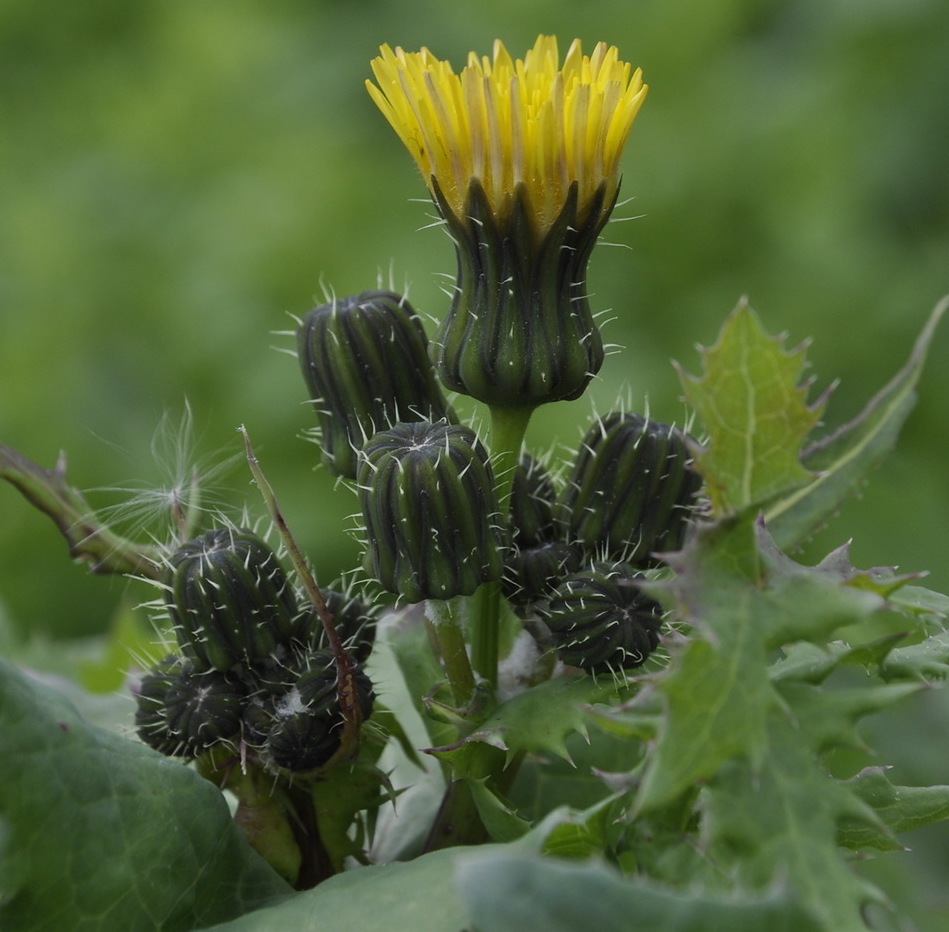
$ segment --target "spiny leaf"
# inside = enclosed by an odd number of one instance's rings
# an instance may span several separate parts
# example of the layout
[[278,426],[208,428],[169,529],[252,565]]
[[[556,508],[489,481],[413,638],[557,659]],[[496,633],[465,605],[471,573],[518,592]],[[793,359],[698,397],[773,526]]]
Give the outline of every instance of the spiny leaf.
[[137,929],[190,930],[229,918],[291,892],[288,886],[254,853],[232,823],[227,806],[218,789],[181,764],[136,743],[87,724],[58,694],[31,682],[6,662],[0,659],[0,760],[7,762],[0,785],[0,822],[5,826],[0,848],[0,927],[7,929]]
[[873,808],[886,829],[882,831],[864,822],[846,822],[839,827],[839,842],[854,851],[869,847],[884,850],[900,850],[903,846],[895,839],[895,834],[906,832],[921,826],[949,818],[949,786],[942,785],[917,787],[894,786],[887,777],[885,767],[868,767],[857,774],[845,784],[861,799]]
[[893,650],[881,664],[880,674],[886,679],[910,679],[926,681],[935,680],[944,680],[949,674],[949,632],[943,631],[926,639],[922,642]]
[[866,932],[860,912],[867,902],[882,900],[876,890],[853,873],[837,851],[838,821],[845,819],[875,823],[873,813],[856,796],[822,772],[809,742],[782,711],[776,709],[769,720],[770,751],[756,770],[745,761],[732,761],[711,780],[705,792],[708,854],[724,873],[751,889],[765,889],[779,877],[785,880],[794,892],[796,901],[816,918],[825,932]]
[[570,762],[560,757],[546,754],[530,754],[521,762],[516,779],[506,796],[524,818],[536,822],[565,804],[581,811],[598,804],[604,797],[620,788],[638,784],[638,777],[632,777],[631,772],[641,763],[644,751],[644,742],[627,733],[622,722],[614,729],[607,707],[599,706],[594,710],[587,710],[588,719],[601,727],[591,728],[586,739],[578,733],[568,737],[566,742]]
[[916,342],[907,363],[885,387],[872,398],[856,418],[815,443],[804,452],[803,465],[815,475],[810,482],[768,506],[766,517],[776,539],[784,547],[803,541],[827,520],[847,497],[853,493],[867,473],[894,445],[900,430],[915,402],[915,390],[936,328],[949,303],[949,295],[936,305]]
[[704,374],[698,378],[679,371],[687,400],[696,412],[708,438],[697,454],[697,467],[703,476],[715,514],[733,514],[751,505],[760,504],[807,482],[812,476],[800,463],[800,451],[823,410],[823,399],[810,406],[806,401],[808,386],[799,382],[805,363],[804,348],[786,352],[782,339],[766,335],[752,309],[743,300],[728,317],[713,348],[703,349]]
[[544,682],[501,704],[486,722],[468,737],[468,741],[479,741],[506,751],[508,761],[523,751],[534,753],[549,752],[569,760],[565,738],[575,732],[586,734],[585,706],[603,701],[616,694],[619,687],[607,676],[595,678],[584,674],[558,677]]
[[693,627],[693,637],[676,653],[668,669],[656,677],[656,687],[666,699],[667,716],[645,774],[636,805],[644,811],[666,804],[700,780],[710,777],[729,758],[746,757],[755,767],[770,749],[767,726],[771,708],[780,701],[768,673],[768,653],[788,642],[803,640],[825,643],[836,630],[864,619],[883,604],[879,595],[847,586],[835,574],[803,566],[775,553],[767,543],[767,529],[745,517],[703,527],[685,550],[669,559],[677,574],[669,586],[684,622]]
[[817,684],[821,683],[842,664],[858,664],[868,667],[878,667],[898,642],[906,636],[902,633],[895,633],[855,647],[843,641],[835,641],[823,647],[801,641],[784,647],[785,656],[771,665],[769,671],[772,682],[788,681]]

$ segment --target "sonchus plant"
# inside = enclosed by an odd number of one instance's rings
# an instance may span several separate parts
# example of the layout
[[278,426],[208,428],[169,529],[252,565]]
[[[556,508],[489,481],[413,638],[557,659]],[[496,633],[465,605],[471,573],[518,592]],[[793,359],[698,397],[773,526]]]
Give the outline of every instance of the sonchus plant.
[[[317,418],[321,460],[359,505],[365,556],[346,585],[322,586],[292,533],[305,516],[285,516],[244,431],[248,462],[274,533],[222,516],[147,545],[117,535],[67,482],[63,463],[47,471],[9,448],[0,448],[1,474],[53,520],[96,572],[134,574],[159,586],[164,639],[154,661],[132,678],[138,743],[89,726],[47,689],[3,663],[0,676],[4,779],[0,785],[0,925],[7,930],[48,928],[305,929],[432,929],[784,929],[856,932],[888,901],[855,867],[856,858],[900,848],[902,831],[949,816],[949,786],[899,787],[867,755],[857,722],[940,682],[949,670],[948,599],[886,569],[857,569],[843,546],[812,567],[786,555],[837,507],[890,447],[908,413],[929,343],[947,301],[937,307],[904,368],[843,428],[819,434],[828,397],[809,400],[802,353],[767,335],[745,303],[734,309],[698,375],[680,374],[691,414],[683,427],[623,409],[595,417],[564,462],[525,449],[527,423],[536,406],[579,397],[603,364],[603,343],[587,297],[587,262],[619,195],[621,151],[647,92],[640,73],[602,42],[587,56],[576,40],[561,60],[556,39],[542,35],[521,60],[496,43],[492,57],[471,56],[460,73],[428,51],[382,48],[367,89],[414,159],[458,254],[452,300],[431,340],[405,297],[376,289],[316,306],[299,320],[296,352]],[[486,405],[486,432],[461,423],[444,392],[465,394]]]

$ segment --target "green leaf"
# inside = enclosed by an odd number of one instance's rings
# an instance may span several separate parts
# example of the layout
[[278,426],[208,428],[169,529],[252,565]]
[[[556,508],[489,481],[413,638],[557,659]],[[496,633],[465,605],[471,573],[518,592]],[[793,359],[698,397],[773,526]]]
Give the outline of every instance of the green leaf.
[[839,842],[854,850],[871,847],[883,850],[899,850],[903,847],[893,835],[949,818],[949,786],[941,785],[917,787],[894,786],[887,777],[885,767],[868,767],[849,780],[846,785],[868,805],[872,807],[889,831],[882,831],[864,822],[846,822],[839,827]]
[[915,391],[935,329],[949,305],[949,295],[936,305],[915,344],[907,363],[885,387],[871,399],[862,411],[850,422],[814,444],[804,454],[803,465],[816,474],[811,481],[768,507],[766,518],[776,540],[784,547],[801,542],[822,525],[857,488],[867,473],[894,445],[900,430],[915,402]]
[[480,727],[469,735],[467,741],[478,741],[506,751],[508,762],[521,752],[540,753],[549,752],[570,760],[565,738],[575,732],[586,735],[586,717],[585,706],[605,701],[623,688],[607,677],[594,678],[585,674],[558,677],[545,681],[502,703]]
[[721,769],[705,790],[708,855],[733,882],[755,889],[766,888],[781,876],[795,893],[795,900],[820,922],[820,927],[830,932],[866,932],[861,912],[866,903],[882,900],[874,888],[854,874],[837,850],[838,822],[843,819],[871,821],[852,794],[821,771],[809,742],[783,713],[776,710],[770,721],[771,746],[768,754],[754,770],[746,761],[735,761]]
[[912,679],[925,681],[936,680],[945,680],[949,672],[949,632],[945,631],[927,638],[923,642],[892,650],[881,665],[880,674],[886,679]]
[[[411,861],[357,868],[331,877],[317,887],[274,905],[213,928],[214,932],[272,932],[277,929],[298,932],[446,932],[454,932],[471,927],[468,909],[456,892],[455,877],[458,862],[470,849],[449,848],[421,856]],[[506,849],[500,845],[487,845],[482,848],[489,856],[499,854]]]
[[643,779],[637,803],[643,811],[666,804],[698,781],[710,777],[728,759],[745,756],[755,767],[769,751],[768,722],[771,708],[780,701],[768,673],[769,651],[796,640],[824,642],[838,629],[859,622],[884,604],[878,594],[849,587],[835,572],[802,566],[776,552],[762,524],[754,526],[748,516],[702,527],[685,550],[670,559],[677,576],[668,586],[676,601],[681,619],[694,629],[693,635],[673,657],[670,666],[656,678],[656,687],[666,700],[667,715]]
[[513,841],[524,836],[532,826],[517,814],[516,810],[494,793],[486,784],[486,780],[466,779],[480,818],[491,839],[500,842]]
[[[569,806],[577,810],[585,810],[595,805],[616,788],[615,783],[623,783],[627,776],[642,759],[645,743],[622,734],[591,727],[587,738],[577,733],[566,739],[569,761],[561,757],[543,754],[529,754],[521,764],[507,798],[524,818],[536,822],[558,807]],[[587,712],[590,721],[611,728],[613,724],[603,706]]]
[[822,682],[842,664],[859,664],[866,667],[879,666],[897,643],[905,637],[901,632],[880,638],[870,643],[854,647],[843,641],[834,641],[824,647],[804,642],[798,642],[787,646],[784,650],[785,656],[771,665],[769,672],[772,683],[788,681],[817,684]]
[[289,887],[253,852],[233,824],[222,793],[190,769],[139,744],[87,724],[59,695],[30,681],[9,664],[0,659],[0,759],[5,762],[0,791],[0,927],[7,931],[48,929],[93,930],[118,929],[190,930],[232,917],[290,892]]
[[536,929],[546,932],[574,932],[584,928],[600,932],[628,932],[635,929],[663,932],[811,932],[819,928],[786,892],[775,890],[766,898],[734,896],[715,898],[696,893],[661,889],[628,880],[602,864],[538,858],[512,852],[477,852],[458,862],[456,877],[460,894],[470,913],[473,927],[482,932],[519,932]]
[[760,504],[807,482],[812,476],[800,463],[800,452],[808,435],[818,422],[824,404],[822,399],[813,405],[806,404],[808,386],[799,382],[805,364],[804,347],[789,352],[783,348],[783,339],[767,336],[753,310],[742,300],[727,319],[713,348],[702,349],[704,372],[700,379],[679,370],[687,401],[695,410],[708,438],[695,457],[716,515],[732,514],[753,505]]

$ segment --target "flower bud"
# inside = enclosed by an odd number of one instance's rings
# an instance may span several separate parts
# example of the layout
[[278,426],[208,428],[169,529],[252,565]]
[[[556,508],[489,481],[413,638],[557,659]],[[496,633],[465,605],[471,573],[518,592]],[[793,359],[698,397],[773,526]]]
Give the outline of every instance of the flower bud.
[[562,541],[553,540],[528,547],[511,548],[505,560],[505,570],[502,588],[505,596],[515,605],[526,605],[548,597],[564,576],[579,569],[580,560],[576,548]]
[[240,733],[243,710],[247,699],[245,685],[225,674],[213,669],[197,673],[190,664],[185,663],[177,676],[171,683],[165,697],[166,717],[170,734],[177,740],[178,750],[174,753],[186,757],[193,757],[221,741],[233,741]]
[[298,356],[309,392],[318,411],[324,463],[337,475],[356,478],[358,451],[372,434],[395,423],[446,418],[455,419],[444,398],[428,356],[428,339],[414,310],[405,299],[386,291],[368,291],[315,307],[305,315],[297,331]]
[[364,449],[358,476],[360,502],[365,523],[371,570],[383,587],[410,602],[472,594],[483,583],[501,578],[501,533],[498,524],[498,508],[492,472],[486,452],[471,429],[441,422],[400,424],[374,435]]
[[[265,692],[250,705],[244,721],[249,742],[258,750],[269,769],[293,772],[314,770],[329,761],[340,746],[344,723],[338,700],[336,668],[332,652],[316,650],[298,656],[265,685]],[[356,698],[363,720],[371,715],[374,697],[371,681],[361,669],[357,668],[354,677]]]
[[[324,589],[323,594],[328,610],[332,614],[337,633],[343,646],[357,663],[364,664],[370,655],[375,640],[376,628],[376,619],[367,605],[352,594],[335,589]],[[324,631],[320,643],[325,649],[329,648]]]
[[137,733],[144,743],[166,755],[174,755],[180,742],[170,731],[166,714],[168,692],[179,674],[180,666],[179,658],[174,655],[169,655],[164,658],[151,670],[144,674],[135,693],[136,708],[134,720]]
[[232,528],[219,528],[206,533],[183,545],[171,556],[165,576],[167,606],[181,650],[199,667],[227,671],[239,663],[253,664],[270,655],[279,644],[289,645],[298,635],[305,620],[298,609],[295,594],[272,549],[252,531]]
[[135,723],[138,734],[148,745],[170,756],[194,757],[218,742],[232,740],[239,735],[247,691],[239,681],[215,670],[196,671],[192,663],[175,656],[167,656],[143,677],[137,693]]
[[532,547],[552,539],[556,534],[555,510],[556,493],[552,479],[545,467],[526,452],[521,455],[514,473],[510,503],[510,523],[513,542],[522,547]]
[[[372,609],[350,592],[325,587],[321,590],[328,611],[332,617],[336,632],[342,645],[356,662],[362,664],[367,660],[371,652],[375,639],[377,621]],[[305,643],[309,647],[325,650],[331,650],[331,645],[325,631],[322,620],[316,611],[308,611],[306,618],[306,627],[309,633]]]
[[600,185],[582,217],[578,215],[578,183],[571,184],[560,212],[547,228],[540,228],[525,184],[515,184],[510,196],[510,213],[502,218],[494,211],[478,178],[470,182],[464,210],[454,213],[436,182],[433,195],[457,248],[457,280],[451,306],[432,343],[433,357],[443,383],[450,389],[473,397],[489,405],[526,407],[579,397],[603,363],[604,352],[599,330],[593,318],[587,297],[586,270],[590,254],[613,203],[605,203],[606,186]]
[[682,434],[674,428],[636,414],[614,412],[596,422],[583,438],[571,477],[562,498],[570,535],[596,556],[625,561],[640,568],[657,564],[654,554],[679,549],[701,482],[699,474],[691,468],[691,458]]
[[559,657],[564,663],[581,668],[591,673],[608,673],[640,666],[658,645],[662,613],[659,603],[645,595],[636,584],[637,577],[630,568],[621,564],[611,567],[600,564],[592,569],[571,574],[562,581],[540,613],[549,629]]

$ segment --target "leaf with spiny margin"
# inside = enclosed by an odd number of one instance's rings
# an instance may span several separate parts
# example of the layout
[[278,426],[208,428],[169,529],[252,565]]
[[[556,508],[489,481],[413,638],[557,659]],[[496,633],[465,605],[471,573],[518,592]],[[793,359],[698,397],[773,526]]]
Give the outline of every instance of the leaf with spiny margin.
[[894,446],[900,430],[915,403],[915,391],[936,327],[949,305],[949,295],[937,304],[917,340],[907,363],[883,389],[874,396],[853,420],[813,444],[804,451],[803,466],[814,474],[808,483],[768,506],[766,516],[773,534],[781,546],[787,547],[801,542],[818,529],[858,487],[865,476]]
[[800,452],[820,417],[825,400],[809,405],[806,400],[808,386],[799,382],[805,363],[804,347],[787,352],[781,339],[766,334],[753,310],[742,300],[726,320],[714,346],[702,349],[704,374],[699,378],[679,370],[687,402],[694,408],[707,437],[696,453],[696,467],[702,475],[715,515],[731,515],[754,505],[760,505],[809,481],[813,476],[800,462]]
[[290,889],[250,847],[234,825],[221,791],[182,764],[135,742],[88,724],[60,695],[28,679],[5,660],[0,660],[0,760],[6,762],[0,788],[0,927],[7,930],[197,929],[229,918],[291,893]]
[[556,677],[541,683],[502,703],[484,723],[467,737],[466,742],[483,742],[506,752],[508,763],[521,752],[536,753],[550,752],[570,761],[566,738],[573,733],[586,734],[586,706],[606,701],[625,688],[606,677],[594,677],[581,674]]
[[732,761],[718,772],[704,790],[707,855],[732,882],[749,889],[767,889],[779,878],[790,886],[797,904],[809,912],[826,932],[866,932],[860,912],[868,902],[882,902],[882,895],[853,872],[838,851],[838,823],[861,821],[880,827],[873,811],[850,790],[823,772],[806,733],[802,733],[783,710],[774,709],[769,721],[770,751],[754,770],[747,761]]
[[785,656],[770,665],[769,674],[773,683],[787,681],[818,684],[822,682],[842,664],[852,664],[877,668],[905,635],[900,631],[854,647],[843,641],[835,641],[824,646],[803,642],[796,642],[784,648]]
[[902,850],[904,846],[895,838],[895,834],[910,831],[919,827],[949,818],[949,786],[942,785],[911,787],[893,785],[886,776],[887,767],[867,767],[846,782],[846,786],[875,811],[883,826],[883,830],[863,821],[845,821],[839,826],[838,839],[840,844],[855,851],[867,848],[883,850]]
[[746,516],[702,526],[684,550],[668,558],[677,575],[666,585],[676,602],[680,618],[694,630],[684,647],[674,651],[670,666],[655,677],[655,686],[666,700],[666,716],[640,788],[636,806],[643,812],[666,804],[699,781],[711,777],[726,760],[741,756],[758,766],[770,748],[767,725],[772,707],[780,701],[768,672],[768,653],[787,643],[803,640],[826,644],[836,630],[863,620],[883,605],[880,595],[848,586],[837,574],[801,565],[778,553],[769,541],[765,527]]
[[880,665],[880,674],[886,680],[907,679],[924,681],[943,680],[949,675],[949,632],[944,631],[926,638],[923,642],[892,650]]
[[[565,805],[582,810],[598,804],[606,795],[618,789],[613,777],[620,780],[642,762],[645,743],[610,727],[612,723],[607,722],[606,727],[592,727],[586,736],[577,733],[565,739],[569,760],[550,754],[530,754],[522,761],[515,780],[506,796],[522,817],[534,823],[545,817],[552,811]],[[589,721],[603,724],[606,711],[603,706],[587,711]]]

